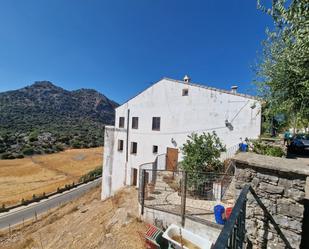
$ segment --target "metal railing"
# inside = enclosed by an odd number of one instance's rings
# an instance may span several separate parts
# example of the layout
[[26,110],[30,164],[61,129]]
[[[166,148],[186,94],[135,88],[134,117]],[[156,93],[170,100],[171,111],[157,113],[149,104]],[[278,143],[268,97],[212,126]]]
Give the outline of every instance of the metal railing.
[[213,207],[219,202],[226,201],[230,198],[229,189],[231,181],[233,176],[231,175],[207,172],[192,172],[180,171],[158,170],[147,169],[143,168],[140,172],[139,202],[141,205],[141,213],[143,216],[145,208],[157,210],[177,215],[181,217],[183,224],[185,219],[186,218],[193,219],[202,223],[206,221],[212,222],[213,218]]
[[247,196],[250,191],[255,200],[263,211],[266,217],[272,224],[274,228],[284,243],[286,248],[292,248],[289,242],[284,235],[276,222],[265,206],[259,198],[253,189],[250,185],[245,185],[238,198],[229,219],[223,228],[213,248],[214,249],[226,249],[224,248],[232,249],[236,248],[237,249],[241,249],[245,247],[246,242],[245,238],[246,232],[245,224],[246,220],[246,208]]

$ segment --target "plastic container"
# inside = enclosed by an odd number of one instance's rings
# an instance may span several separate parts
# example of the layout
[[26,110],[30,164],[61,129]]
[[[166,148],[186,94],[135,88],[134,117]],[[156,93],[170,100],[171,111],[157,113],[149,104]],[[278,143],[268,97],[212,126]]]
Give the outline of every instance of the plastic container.
[[[163,238],[167,239],[169,242],[173,247],[171,248],[180,249],[187,249],[194,248],[193,245],[198,248],[203,249],[211,249],[212,245],[212,242],[205,236],[201,237],[194,233],[186,229],[184,229],[176,225],[172,224],[171,224],[163,234]],[[179,239],[180,237],[183,242],[183,246],[180,244]]]
[[228,220],[232,212],[232,207],[228,207],[228,209],[227,207],[225,213],[226,215],[226,220]]
[[248,144],[244,143],[240,143],[239,146],[240,151],[243,152],[247,152],[248,150]]
[[223,215],[225,212],[225,208],[221,205],[216,205],[214,208],[214,213],[216,222],[219,224],[223,225],[225,224],[225,220],[223,219]]

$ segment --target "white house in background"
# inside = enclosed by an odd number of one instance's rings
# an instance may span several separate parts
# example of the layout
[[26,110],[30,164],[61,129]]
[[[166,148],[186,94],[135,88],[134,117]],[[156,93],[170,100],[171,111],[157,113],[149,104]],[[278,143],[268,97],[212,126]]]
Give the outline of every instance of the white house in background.
[[128,185],[138,185],[138,177],[140,166],[145,163],[154,162],[159,155],[166,154],[166,156],[160,158],[167,162],[163,167],[174,169],[182,157],[180,149],[190,134],[194,132],[198,133],[215,131],[226,146],[228,151],[240,142],[240,138],[256,138],[260,135],[261,123],[261,104],[257,98],[236,92],[237,87],[232,87],[231,91],[222,90],[191,83],[189,77],[186,76],[183,81],[165,78],[159,81],[123,104],[116,109],[115,126],[107,126],[105,130],[104,155],[102,185],[102,199],[109,197],[122,187]]

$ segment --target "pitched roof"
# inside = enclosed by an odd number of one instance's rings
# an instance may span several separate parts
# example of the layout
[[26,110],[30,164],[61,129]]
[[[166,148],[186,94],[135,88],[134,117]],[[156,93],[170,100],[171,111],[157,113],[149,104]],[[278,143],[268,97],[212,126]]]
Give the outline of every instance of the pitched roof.
[[239,96],[256,100],[261,101],[261,99],[255,96],[250,95],[246,94],[232,92],[227,90],[221,89],[216,88],[207,86],[203,84],[198,83],[186,82],[185,82],[181,80],[177,80],[165,77],[162,79],[170,80],[168,81],[173,81],[179,83],[188,85],[202,88],[214,91],[217,91],[223,93]]
[[161,81],[162,80],[174,81],[175,82],[187,85],[198,87],[210,90],[228,94],[239,96],[251,99],[258,100],[256,101],[261,101],[261,99],[257,97],[245,94],[240,93],[236,93],[226,90],[211,87],[201,84],[193,83],[189,82],[185,82],[180,80],[170,79],[172,78],[163,77],[163,78],[150,85],[150,86],[136,94],[136,95],[130,98],[126,101],[114,109],[116,109],[121,106],[133,99],[139,95],[143,92],[150,88]]

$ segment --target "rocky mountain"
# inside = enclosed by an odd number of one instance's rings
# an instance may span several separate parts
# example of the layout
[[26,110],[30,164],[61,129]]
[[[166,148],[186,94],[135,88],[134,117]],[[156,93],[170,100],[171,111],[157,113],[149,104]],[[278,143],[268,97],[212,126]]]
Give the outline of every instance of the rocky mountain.
[[27,87],[17,90],[0,93],[0,157],[2,153],[2,158],[12,158],[21,157],[28,154],[39,153],[51,153],[69,147],[77,148],[98,146],[103,144],[103,129],[104,125],[114,123],[114,109],[119,105],[97,91],[89,89],[82,89],[74,91],[67,91],[47,81],[39,81]]

